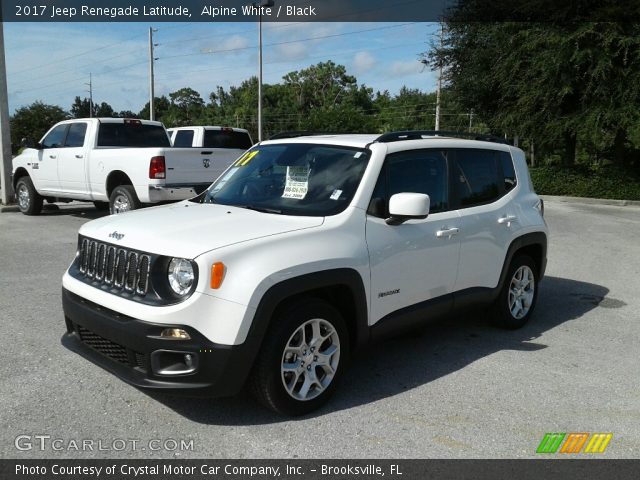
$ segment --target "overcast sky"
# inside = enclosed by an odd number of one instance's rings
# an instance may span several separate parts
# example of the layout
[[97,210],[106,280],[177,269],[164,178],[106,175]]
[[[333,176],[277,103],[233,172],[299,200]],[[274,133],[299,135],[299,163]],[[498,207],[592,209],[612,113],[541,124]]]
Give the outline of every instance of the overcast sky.
[[[107,101],[117,110],[139,111],[148,100],[148,25],[138,23],[6,23],[4,27],[10,110],[41,100],[68,109],[76,96],[88,96],[89,72],[93,74],[94,101]],[[418,23],[407,24],[389,23],[264,23],[264,83],[276,83],[288,72],[329,60],[345,65],[349,73],[376,91],[388,90],[395,94],[404,85],[429,91],[435,90],[435,74],[422,66],[418,60],[418,55],[428,49],[438,24]],[[205,100],[218,84],[228,89],[257,73],[258,28],[256,23],[177,23],[157,25],[156,37],[156,96],[166,94],[186,86],[197,89]]]

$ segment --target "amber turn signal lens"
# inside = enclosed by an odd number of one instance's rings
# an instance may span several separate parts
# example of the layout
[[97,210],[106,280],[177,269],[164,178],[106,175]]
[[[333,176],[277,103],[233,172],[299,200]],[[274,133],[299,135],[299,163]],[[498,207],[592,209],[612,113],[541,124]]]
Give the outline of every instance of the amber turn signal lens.
[[218,289],[221,285],[224,277],[225,271],[225,266],[222,262],[218,262],[213,264],[211,270],[211,274],[210,287],[213,289]]

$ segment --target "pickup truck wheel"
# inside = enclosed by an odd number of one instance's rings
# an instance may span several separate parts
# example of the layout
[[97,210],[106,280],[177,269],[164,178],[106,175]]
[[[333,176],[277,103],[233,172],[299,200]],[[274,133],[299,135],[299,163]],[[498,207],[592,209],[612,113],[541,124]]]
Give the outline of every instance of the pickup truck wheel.
[[533,312],[537,298],[538,281],[536,264],[532,258],[526,255],[519,255],[513,259],[509,268],[504,285],[491,311],[493,323],[502,328],[515,329],[523,327],[529,320]]
[[42,211],[43,203],[43,197],[38,194],[31,180],[28,176],[23,176],[17,181],[16,188],[16,195],[18,206],[21,212],[26,215],[37,215]]
[[273,319],[272,328],[265,337],[264,344],[254,367],[250,382],[251,389],[259,401],[269,408],[281,414],[294,416],[306,414],[322,406],[329,398],[335,389],[349,357],[349,342],[347,329],[340,313],[329,304],[320,300],[308,300],[294,304]]
[[115,187],[111,194],[109,203],[110,207],[110,214],[116,214],[121,213],[140,208],[141,205],[132,185],[122,185]]

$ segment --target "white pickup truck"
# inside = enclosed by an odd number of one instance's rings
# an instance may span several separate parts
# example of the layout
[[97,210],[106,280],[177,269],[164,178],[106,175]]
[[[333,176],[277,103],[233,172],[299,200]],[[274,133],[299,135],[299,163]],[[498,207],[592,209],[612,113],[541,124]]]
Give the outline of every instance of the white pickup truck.
[[171,128],[167,130],[171,139],[173,147],[191,147],[219,149],[218,153],[222,154],[226,151],[234,151],[236,158],[242,153],[253,146],[253,142],[249,133],[246,129],[228,127],[212,126],[188,126],[182,127]]
[[109,208],[112,214],[139,208],[143,204],[151,204],[188,199],[205,190],[238,156],[235,152],[226,155],[214,154],[214,149],[174,148],[162,123],[134,119],[94,118],[63,121],[51,128],[39,142],[13,159],[12,179],[19,208],[24,214],[33,215],[40,213],[44,199],[49,202],[78,200],[91,201],[100,209]]

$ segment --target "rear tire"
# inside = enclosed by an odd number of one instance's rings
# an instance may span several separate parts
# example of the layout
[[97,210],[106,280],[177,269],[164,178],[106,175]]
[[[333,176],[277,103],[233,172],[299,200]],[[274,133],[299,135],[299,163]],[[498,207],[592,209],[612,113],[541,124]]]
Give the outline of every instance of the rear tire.
[[317,299],[305,299],[286,308],[273,319],[271,328],[264,337],[264,343],[254,366],[249,382],[250,389],[256,398],[268,408],[283,415],[296,416],[303,415],[319,408],[326,403],[334,391],[347,364],[350,355],[348,330],[340,313],[328,303]]
[[140,208],[141,204],[132,185],[122,185],[115,187],[110,196],[109,209],[111,214],[115,214],[122,213]]
[[38,194],[29,176],[24,176],[19,178],[16,184],[16,197],[19,209],[24,215],[38,215],[42,211],[43,203],[43,197]]
[[530,256],[522,254],[516,256],[512,261],[509,267],[504,284],[498,297],[491,308],[491,319],[496,326],[508,329],[517,329],[523,327],[530,319],[535,307],[538,293],[538,269],[536,263]]

